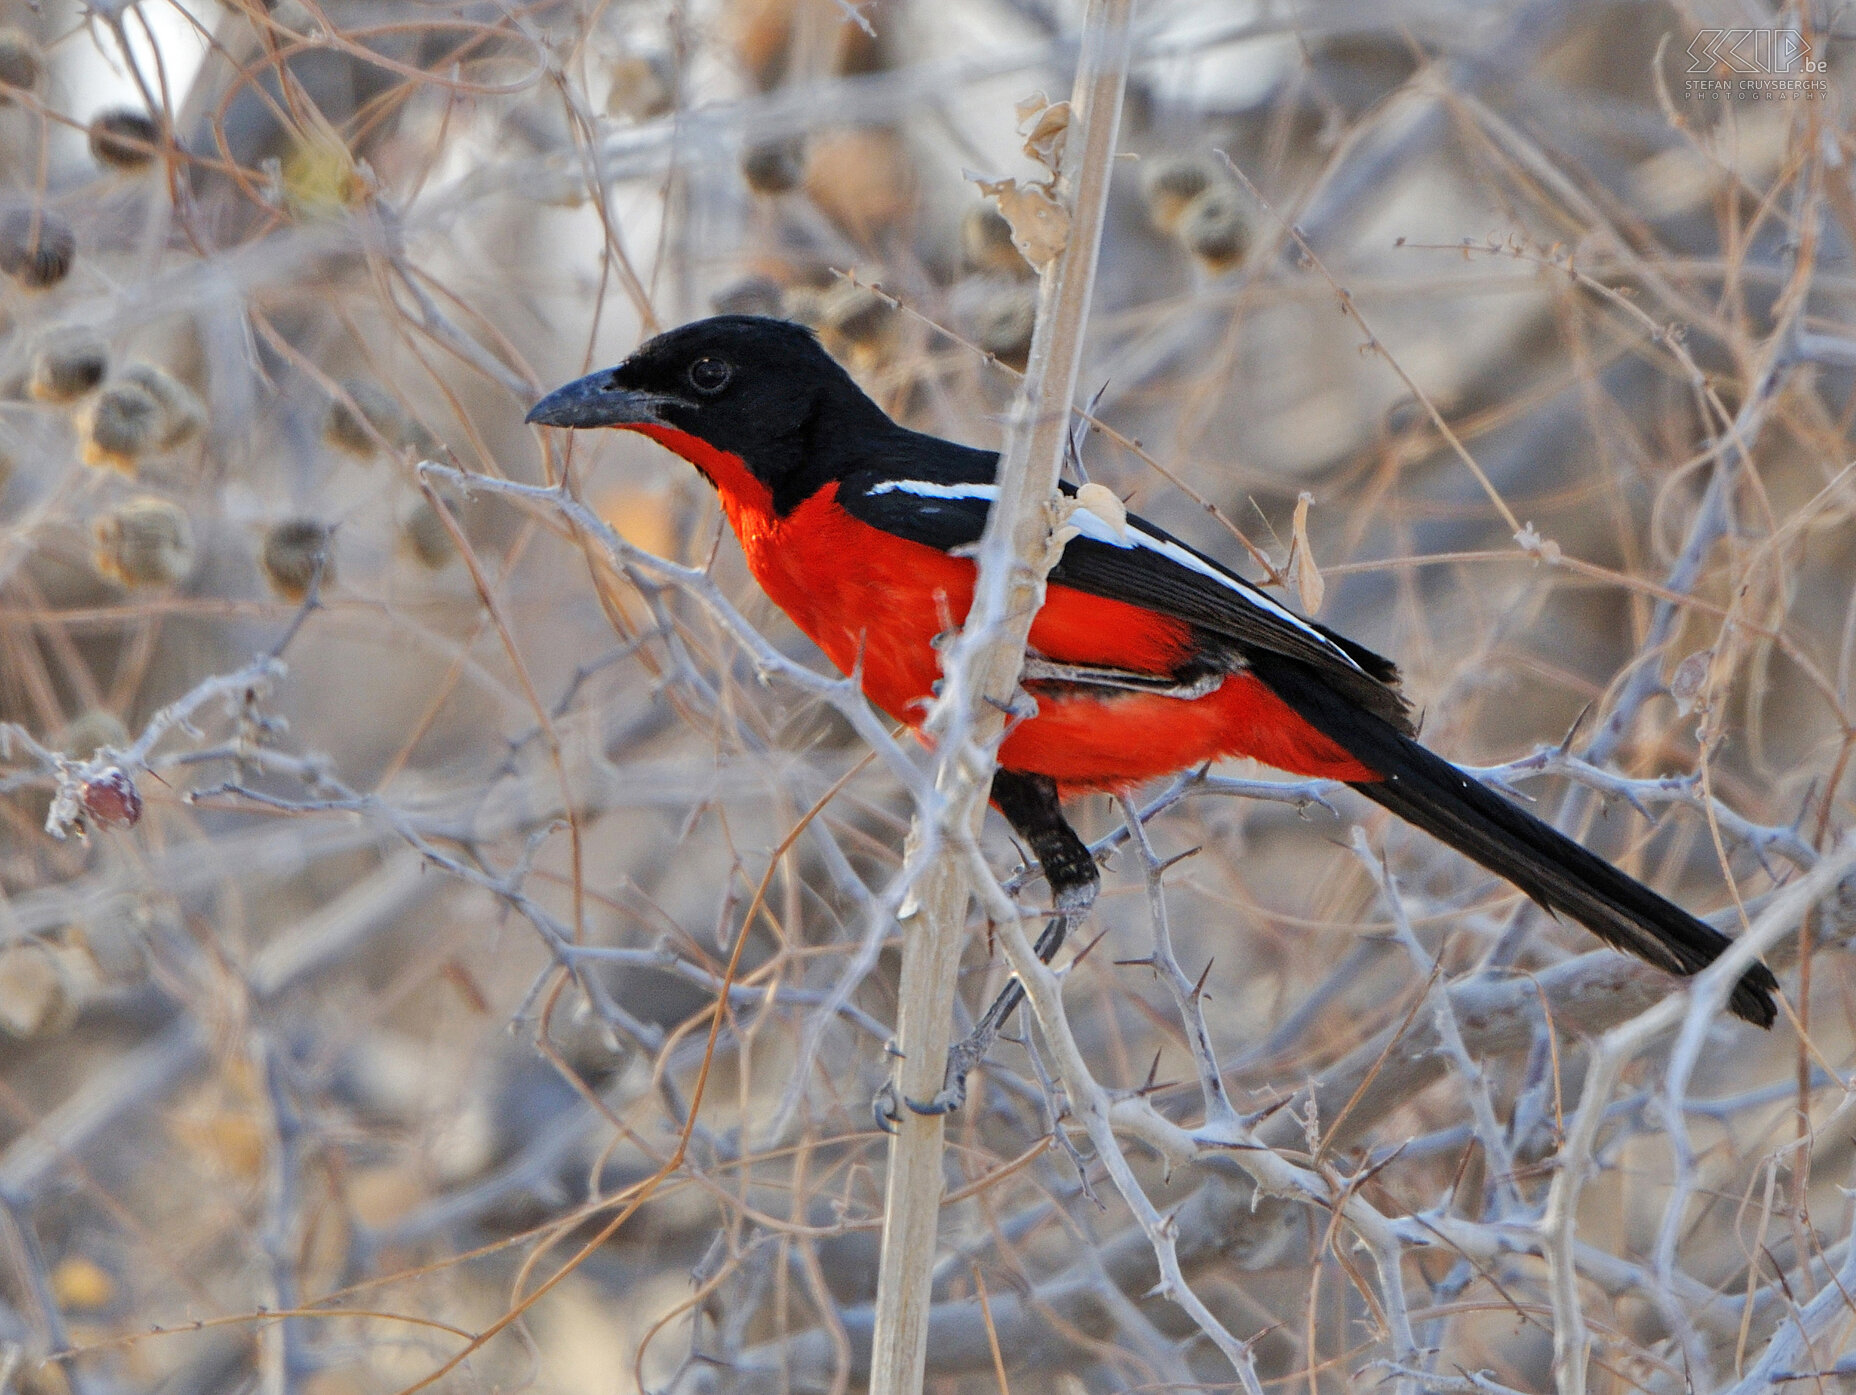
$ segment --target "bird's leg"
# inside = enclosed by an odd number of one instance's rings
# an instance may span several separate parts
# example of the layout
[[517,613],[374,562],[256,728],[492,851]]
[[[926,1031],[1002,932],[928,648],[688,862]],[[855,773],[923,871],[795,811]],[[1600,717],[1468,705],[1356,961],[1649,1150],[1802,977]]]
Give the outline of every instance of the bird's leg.
[[[1048,963],[1060,948],[1072,923],[1080,923],[1086,916],[1098,891],[1099,877],[1093,856],[1062,816],[1056,783],[1048,777],[998,770],[991,789],[992,801],[1030,848],[1052,893],[1054,912],[1034,946],[1041,961]],[[949,1113],[965,1102],[967,1075],[980,1063],[1026,993],[1016,977],[998,995],[971,1033],[951,1049],[943,1089],[930,1101],[907,1100],[910,1109],[921,1114]]]

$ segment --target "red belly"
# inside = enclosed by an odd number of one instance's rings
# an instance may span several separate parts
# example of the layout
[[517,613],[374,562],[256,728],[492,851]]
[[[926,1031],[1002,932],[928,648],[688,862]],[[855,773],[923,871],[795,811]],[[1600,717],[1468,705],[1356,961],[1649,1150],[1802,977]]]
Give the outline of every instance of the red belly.
[[[911,726],[919,726],[940,671],[932,639],[963,622],[972,599],[974,563],[869,527],[835,506],[835,486],[828,486],[781,520],[725,491],[724,501],[753,573],[767,593],[843,672],[862,662],[864,691],[879,708]],[[1046,775],[1071,788],[1119,788],[1225,756],[1247,756],[1295,774],[1370,781],[1379,777],[1308,725],[1258,680],[1239,672],[1194,700],[1131,692],[1058,697],[1037,693],[1038,714],[1015,725],[999,750],[999,764],[1010,770]],[[1053,585],[1030,631],[1030,647],[1054,662],[1164,675],[1176,671],[1195,655],[1190,626],[1132,605]]]

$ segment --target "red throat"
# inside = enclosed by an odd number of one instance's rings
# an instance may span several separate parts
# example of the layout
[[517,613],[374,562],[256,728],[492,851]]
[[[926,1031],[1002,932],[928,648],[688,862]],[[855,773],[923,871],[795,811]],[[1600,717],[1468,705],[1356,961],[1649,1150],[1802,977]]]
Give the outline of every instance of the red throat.
[[641,424],[625,427],[657,442],[689,462],[705,475],[717,489],[733,520],[736,510],[743,509],[759,514],[771,514],[772,498],[769,488],[750,471],[741,457],[717,448],[695,435],[667,425]]

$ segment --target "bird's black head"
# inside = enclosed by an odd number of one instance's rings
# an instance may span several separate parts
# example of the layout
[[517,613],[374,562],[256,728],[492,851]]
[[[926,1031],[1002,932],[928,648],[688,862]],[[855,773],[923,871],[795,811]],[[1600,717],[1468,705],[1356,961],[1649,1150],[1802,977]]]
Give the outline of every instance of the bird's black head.
[[778,319],[726,314],[688,324],[651,339],[617,367],[590,374],[549,394],[527,414],[528,423],[575,428],[614,427],[643,431],[678,449],[726,489],[730,483],[676,436],[690,437],[713,452],[737,459],[751,477],[768,489],[775,510],[785,513],[826,481],[848,471],[847,444],[896,430],[886,414],[862,392],[805,327]]

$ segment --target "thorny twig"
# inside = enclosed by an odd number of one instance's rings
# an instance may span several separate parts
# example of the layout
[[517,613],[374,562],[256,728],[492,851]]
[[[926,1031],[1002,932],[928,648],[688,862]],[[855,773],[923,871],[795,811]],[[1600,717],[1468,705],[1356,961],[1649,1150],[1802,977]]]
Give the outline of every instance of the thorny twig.
[[[9,120],[42,133],[18,168],[16,200],[64,209],[81,229],[73,285],[49,295],[8,294],[10,375],[39,331],[93,325],[114,349],[158,356],[170,321],[212,401],[199,457],[167,460],[132,487],[176,500],[216,564],[170,592],[89,594],[66,578],[92,516],[126,484],[77,467],[73,413],[8,387],[1,433],[18,465],[0,530],[0,901],[9,1008],[19,969],[127,934],[146,970],[124,983],[84,983],[83,1051],[11,1047],[1,1185],[31,1342],[0,1332],[11,1378],[29,1348],[114,1331],[149,1338],[143,1294],[219,1312],[255,1262],[280,1293],[310,1280],[346,1234],[345,1281],[393,1279],[394,1322],[480,1290],[537,1210],[572,1225],[662,1160],[656,1130],[703,1057],[678,1014],[716,1012],[739,1092],[715,1092],[676,1203],[603,1252],[638,1299],[600,1333],[631,1342],[655,1274],[690,1270],[697,1290],[664,1387],[826,1390],[866,1377],[874,1314],[854,1288],[880,1181],[865,1105],[893,1013],[881,955],[891,947],[900,820],[923,806],[930,763],[888,735],[853,689],[780,652],[713,603],[730,585],[625,549],[531,494],[507,536],[460,511],[458,538],[503,551],[487,574],[534,661],[561,682],[539,711],[471,653],[480,611],[447,578],[385,567],[404,456],[366,479],[318,451],[316,420],[347,374],[380,382],[449,440],[444,457],[495,475],[515,406],[582,350],[701,309],[711,271],[743,254],[766,266],[816,255],[941,325],[946,249],[832,226],[804,188],[743,194],[733,166],[745,142],[880,122],[916,146],[972,139],[975,87],[1011,74],[1027,86],[1072,63],[1069,35],[926,60],[869,14],[886,51],[875,70],[840,73],[808,20],[784,79],[744,97],[699,88],[732,59],[672,19],[667,75],[673,110],[599,116],[614,53],[638,57],[643,17],[398,21],[236,1],[199,38],[208,51],[191,93],[164,39],[128,9],[91,25],[155,117],[158,175],[115,177],[43,158],[81,123],[57,88],[9,91]],[[1837,591],[1847,522],[1850,286],[1838,273],[1856,212],[1835,159],[1834,104],[1662,108],[1568,78],[1592,35],[1574,8],[1534,2],[1492,22],[1409,17],[1153,12],[1136,32],[1136,78],[1163,127],[1130,140],[1144,161],[1233,135],[1193,125],[1204,68],[1287,45],[1271,90],[1232,98],[1244,164],[1335,274],[1332,286],[1278,274],[1285,232],[1236,274],[1199,274],[1168,241],[1120,227],[1115,308],[1097,326],[1114,389],[1099,424],[1130,450],[1174,465],[1189,498],[1224,518],[1287,458],[1392,564],[1366,627],[1434,693],[1461,660],[1460,607],[1434,567],[1460,563],[1467,578],[1499,548],[1432,554],[1427,531],[1482,531],[1488,498],[1467,489],[1435,431],[1451,436],[1524,517],[1615,514],[1614,533],[1557,551],[1545,525],[1515,539],[1538,564],[1525,605],[1584,588],[1640,599],[1653,643],[1609,671],[1570,676],[1609,691],[1610,748],[1552,748],[1477,773],[1498,787],[1554,776],[1649,816],[1675,806],[1654,848],[1683,899],[1719,903],[1685,849],[1699,827],[1778,889],[1756,887],[1755,919],[1840,855],[1826,852],[1847,809],[1850,619]],[[1181,777],[1142,795],[1141,820],[1110,827],[1074,800],[1111,874],[1098,929],[1124,936],[1139,917],[1133,842],[1160,941],[1153,958],[1172,1013],[1147,1009],[1105,947],[1044,994],[1059,1035],[955,1120],[933,1321],[935,1378],[1023,1368],[1117,1387],[1205,1378],[1214,1344],[1247,1337],[1238,1379],[1287,1388],[1384,1380],[1410,1390],[1498,1395],[1526,1384],[1527,1349],[1558,1289],[1603,1343],[1615,1381],[1648,1387],[1835,1383],[1856,1278],[1835,1180],[1847,1168],[1851,1069],[1837,1005],[1851,918],[1847,875],[1817,901],[1815,975],[1787,980],[1807,1036],[1730,1039],[1707,1016],[1728,979],[1696,985],[1604,1099],[1577,1085],[1671,981],[1600,952],[1542,947],[1531,978],[1485,965],[1437,981],[1408,1018],[1410,973],[1321,810],[1354,815],[1329,781]],[[546,1090],[522,1106],[515,1152],[453,1176],[417,1138],[451,1102],[383,1122],[365,1067],[386,1043],[456,1061],[475,1087],[537,1046],[583,1091],[545,1114]],[[327,507],[359,546],[289,673],[238,664],[278,611],[239,589],[241,511]],[[703,936],[741,911],[740,875],[764,836],[744,815],[813,797],[848,767],[846,745],[889,762],[776,861],[748,969],[723,974]],[[1396,340],[1423,419],[1401,427],[1342,365],[1301,357],[1278,317],[1358,294],[1372,354]],[[912,421],[953,435],[982,431],[971,354],[924,355],[910,325],[863,376]],[[1460,915],[1465,869],[1403,842],[1373,861],[1422,978],[1438,920],[1486,935],[1490,918]],[[1669,659],[1718,630],[1704,764],[1642,739]],[[276,1384],[280,1341],[328,1363],[370,1360],[374,1317],[224,1316]],[[215,1072],[255,1096],[223,1121],[265,1150],[252,1171],[182,1155],[170,1100]],[[134,835],[55,844],[36,833],[49,794],[61,829],[85,785],[115,769],[160,803]],[[1587,1129],[1619,1230],[1536,1223],[1568,1125]],[[1467,220],[1469,272],[1411,275],[1374,259],[1388,213]],[[608,942],[572,942],[551,860],[553,819],[568,815],[603,840],[576,897],[626,927]],[[330,134],[355,189],[307,214],[295,157],[250,170],[245,152]],[[447,649],[487,716],[456,700],[447,678],[398,727],[401,642]],[[1258,854],[1164,878],[1151,846],[1200,817]],[[90,1237],[137,1280],[82,1320],[56,1311]],[[200,1247],[176,1263],[165,1231],[141,1230],[141,1158],[159,1158]],[[59,753],[49,731],[101,708],[133,723],[116,750]],[[592,539],[616,647],[550,534]],[[1770,648],[1833,715],[1829,736],[1742,654]],[[1198,1081],[1141,1083],[1154,1043],[1180,1019]],[[531,238],[540,204],[596,200],[600,234]],[[388,84],[359,111],[307,80],[320,63]],[[1459,750],[1512,740],[1486,709],[1451,710]],[[545,788],[528,767],[558,722],[572,788]],[[1238,431],[1203,432],[1181,399],[1260,409]],[[1156,1281],[1204,1300],[1223,1333],[1149,1303]],[[121,1385],[103,1346],[67,1364],[77,1390]],[[588,1010],[538,1044],[549,993],[565,984]],[[1462,1359],[1462,1337],[1505,1309],[1514,1341]],[[1102,1187],[1100,1210],[1072,1174],[1145,1187],[1137,1221]],[[1665,578],[1646,561],[1660,515],[1680,508]],[[473,1358],[492,1383],[522,1379],[528,1353]],[[202,1390],[250,1373],[177,1365],[170,1381]],[[1214,315],[1233,352],[1215,363],[1191,352]],[[1554,639],[1605,646],[1597,627],[1552,614]],[[161,797],[152,778],[223,791],[203,804]],[[1220,1090],[1263,1107],[1218,1132]],[[613,1055],[615,1001],[647,1032]],[[1013,23],[1054,28],[1040,7],[1009,4]],[[358,1219],[411,1183],[409,1210]],[[89,41],[81,29],[48,48],[54,66]],[[258,1060],[291,1066],[289,1081],[254,1081]],[[1632,64],[1626,26],[1598,46]],[[544,1322],[541,1359],[573,1354]]]

